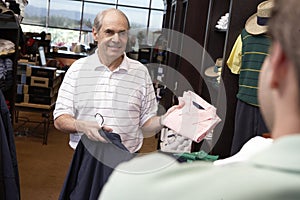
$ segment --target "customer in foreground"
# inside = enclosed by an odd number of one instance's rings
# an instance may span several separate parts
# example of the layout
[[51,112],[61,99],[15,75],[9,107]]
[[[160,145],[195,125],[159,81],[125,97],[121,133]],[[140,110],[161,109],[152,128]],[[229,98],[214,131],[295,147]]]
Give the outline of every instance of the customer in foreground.
[[179,164],[170,157],[158,153],[133,159],[127,163],[121,165],[116,169],[103,189],[100,199],[173,199],[225,199],[273,199],[300,199],[300,113],[300,28],[299,24],[300,14],[300,0],[274,0],[275,4],[269,24],[269,32],[273,40],[269,55],[266,59],[262,68],[259,81],[259,99],[263,116],[271,132],[274,143],[268,148],[251,157],[248,161],[220,167],[199,162]]

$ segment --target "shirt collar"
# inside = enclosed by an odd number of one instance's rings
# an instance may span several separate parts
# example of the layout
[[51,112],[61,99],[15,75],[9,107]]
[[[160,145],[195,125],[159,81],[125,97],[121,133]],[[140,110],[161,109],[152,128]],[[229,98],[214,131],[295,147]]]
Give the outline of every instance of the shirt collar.
[[123,60],[119,67],[121,69],[119,70],[124,70],[128,71],[129,67],[129,60],[125,52],[124,51],[124,55],[123,53],[124,56]]
[[273,144],[267,149],[257,154],[251,159],[250,158],[249,162],[257,166],[265,167],[279,170],[292,171],[300,172],[300,159],[298,159],[300,151],[299,152],[300,137],[300,133],[288,136],[285,136],[274,140]]
[[[95,63],[95,70],[104,69],[104,68],[108,69],[107,66],[106,66],[102,63],[101,62],[98,56],[98,49],[96,49],[94,54],[91,55],[92,62]],[[125,51],[123,55],[124,57],[122,62],[116,70],[113,71],[116,71],[123,70],[128,71],[129,67],[129,59],[126,54]]]

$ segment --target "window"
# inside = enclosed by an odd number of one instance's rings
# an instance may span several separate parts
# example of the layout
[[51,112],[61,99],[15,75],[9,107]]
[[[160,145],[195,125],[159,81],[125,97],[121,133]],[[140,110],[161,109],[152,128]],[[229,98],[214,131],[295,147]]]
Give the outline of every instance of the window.
[[150,20],[149,27],[152,28],[157,28],[155,29],[162,27],[163,19],[163,13],[164,15],[163,11],[160,11],[152,10],[150,14]]
[[47,9],[48,5],[47,6],[47,1],[31,0],[29,4],[27,6],[25,10],[25,14],[24,16],[23,23],[30,24],[45,26],[46,26]]
[[116,4],[116,1],[118,0],[91,0],[94,2],[103,3],[107,3]]
[[58,28],[62,27],[70,29],[80,30],[80,23],[81,14],[82,2],[78,1],[62,0],[51,0],[50,4],[49,23],[49,27],[56,27]]
[[144,7],[149,8],[150,2],[150,0],[118,0],[118,4],[123,5],[136,6],[140,7]]
[[162,26],[164,11],[164,0],[30,0],[25,10],[25,15],[21,24],[23,32],[39,32],[44,31],[51,34],[52,46],[65,46],[69,48],[72,46],[72,43],[80,43],[87,46],[91,43],[93,43],[93,38],[91,32],[94,19],[97,13],[108,8],[117,8],[123,11],[129,19],[132,29],[143,29],[143,31],[132,31],[132,34],[136,34],[136,36],[143,37],[140,41],[146,43],[152,43],[152,40],[145,38],[152,33],[145,33],[149,30],[157,31],[161,30]]
[[161,0],[152,0],[151,3],[151,8],[160,9],[164,8],[164,2]]
[[84,6],[83,17],[82,30],[85,31],[91,31],[95,16],[100,12],[104,10],[115,6],[110,5],[100,4],[95,3],[85,2]]
[[[147,27],[148,19],[149,10],[147,9],[138,9],[129,7],[119,6],[118,5],[118,9],[125,13],[128,18],[130,22],[130,25],[132,29],[137,28],[145,28]],[[138,16],[140,17],[137,17]]]

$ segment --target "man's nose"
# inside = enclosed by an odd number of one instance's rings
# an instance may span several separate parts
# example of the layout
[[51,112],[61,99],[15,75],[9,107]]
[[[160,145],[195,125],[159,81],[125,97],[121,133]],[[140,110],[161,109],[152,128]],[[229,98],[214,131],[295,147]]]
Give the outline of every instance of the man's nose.
[[120,39],[119,33],[115,33],[112,37],[112,41],[118,42]]

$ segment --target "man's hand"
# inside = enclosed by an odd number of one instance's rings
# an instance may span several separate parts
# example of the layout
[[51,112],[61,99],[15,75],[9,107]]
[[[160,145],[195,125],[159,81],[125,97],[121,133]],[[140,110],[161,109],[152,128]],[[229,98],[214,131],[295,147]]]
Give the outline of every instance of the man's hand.
[[180,109],[185,105],[184,101],[183,101],[179,99],[179,105],[172,106],[172,107],[168,109],[168,110],[164,115],[160,116],[155,116],[151,118],[143,125],[142,129],[144,137],[150,137],[157,133],[162,129],[164,125],[164,121],[167,116],[171,113],[178,109]]
[[[96,141],[107,142],[98,132],[101,128],[96,121],[89,121],[75,120],[75,124],[76,130],[77,132],[81,132],[85,134],[90,139]],[[101,127],[106,131],[108,132],[112,132],[112,129],[106,126]]]
[[160,123],[163,127],[165,125],[164,120],[165,122],[166,117],[173,112],[178,109],[181,109],[185,104],[185,102],[179,98],[179,104],[177,105],[175,105],[169,108],[165,114],[160,117]]

